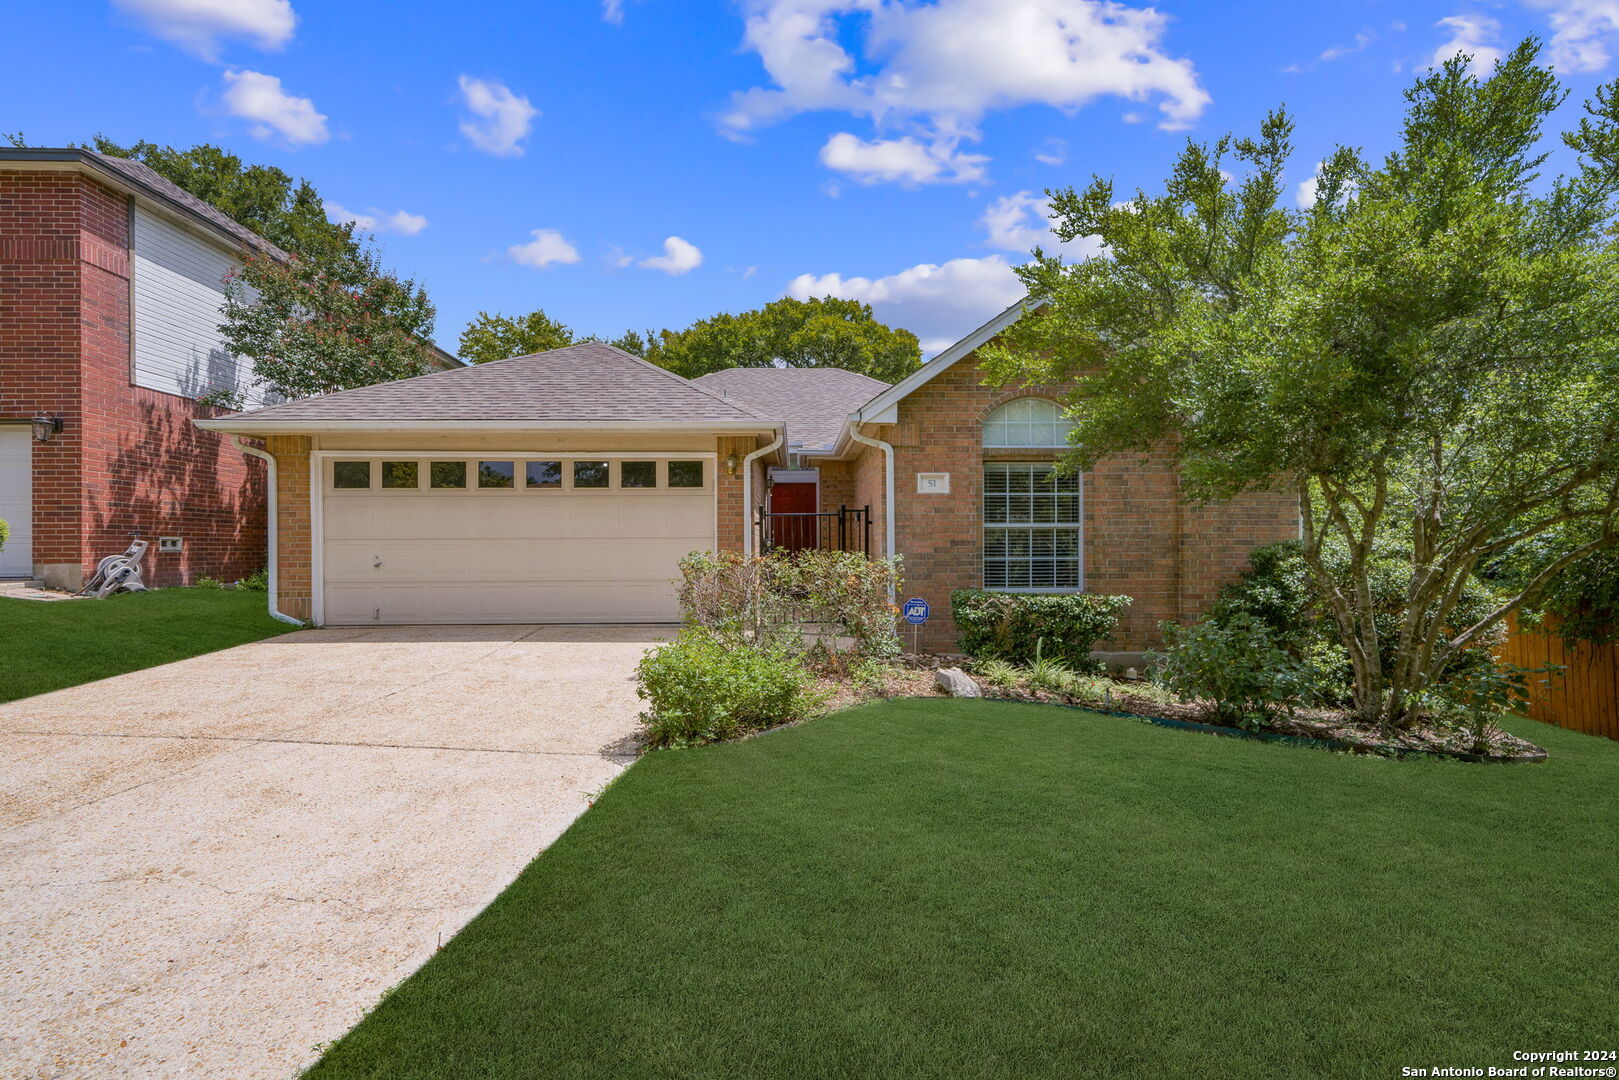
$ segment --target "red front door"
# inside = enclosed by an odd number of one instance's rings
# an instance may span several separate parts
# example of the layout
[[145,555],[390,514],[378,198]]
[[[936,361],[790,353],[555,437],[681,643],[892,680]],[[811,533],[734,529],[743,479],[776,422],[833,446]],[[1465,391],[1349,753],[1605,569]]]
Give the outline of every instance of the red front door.
[[772,542],[775,547],[793,551],[816,548],[818,544],[817,484],[813,482],[776,482],[770,488],[770,510],[772,525]]

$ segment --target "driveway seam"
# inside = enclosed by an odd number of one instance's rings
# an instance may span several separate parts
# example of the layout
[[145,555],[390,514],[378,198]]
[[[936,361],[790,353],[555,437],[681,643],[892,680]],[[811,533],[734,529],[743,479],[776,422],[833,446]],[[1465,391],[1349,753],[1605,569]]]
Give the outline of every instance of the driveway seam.
[[630,755],[606,755],[598,751],[572,751],[534,750],[411,743],[407,744],[267,737],[100,732],[0,730],[0,736],[34,736],[38,737],[187,740],[250,744],[259,743],[393,749],[414,749],[482,753],[499,753],[540,756],[588,757],[617,757]]

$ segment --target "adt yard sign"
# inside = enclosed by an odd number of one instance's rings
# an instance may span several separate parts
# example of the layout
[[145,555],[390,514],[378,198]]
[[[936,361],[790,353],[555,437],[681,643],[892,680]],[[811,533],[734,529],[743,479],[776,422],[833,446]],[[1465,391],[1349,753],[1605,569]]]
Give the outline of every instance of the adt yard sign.
[[926,622],[930,615],[930,606],[923,598],[910,598],[903,603],[903,617],[907,623],[914,625],[920,625]]

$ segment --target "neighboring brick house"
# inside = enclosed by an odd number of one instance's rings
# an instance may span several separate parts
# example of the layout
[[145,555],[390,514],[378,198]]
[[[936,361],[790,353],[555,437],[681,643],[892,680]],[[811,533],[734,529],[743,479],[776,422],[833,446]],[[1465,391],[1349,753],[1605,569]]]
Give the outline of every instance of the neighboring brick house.
[[192,420],[225,414],[196,400],[211,391],[239,391],[251,408],[265,403],[247,364],[225,350],[218,332],[225,276],[248,251],[286,257],[263,238],[138,162],[79,149],[0,149],[0,518],[10,523],[11,539],[0,553],[0,578],[34,578],[54,587],[77,588],[102,556],[122,551],[136,535],[150,543],[144,566],[148,584],[186,584],[203,574],[229,579],[253,572],[265,563],[265,465],[242,452],[229,437],[195,427]]
[[687,381],[610,346],[594,343],[198,422],[206,429],[262,438],[277,463],[276,603],[285,614],[325,623],[672,621],[679,616],[672,581],[684,551],[841,546],[904,556],[906,592],[932,602],[923,646],[949,650],[955,642],[948,597],[958,587],[1129,594],[1135,601],[1112,647],[1123,659],[1155,643],[1159,621],[1195,619],[1256,546],[1298,536],[1297,508],[1285,494],[1260,494],[1202,508],[1187,504],[1168,456],[1108,458],[1083,476],[1053,478],[1052,465],[1067,441],[1056,388],[982,386],[974,353],[1021,314],[1017,304],[895,386],[836,369],[733,369]]

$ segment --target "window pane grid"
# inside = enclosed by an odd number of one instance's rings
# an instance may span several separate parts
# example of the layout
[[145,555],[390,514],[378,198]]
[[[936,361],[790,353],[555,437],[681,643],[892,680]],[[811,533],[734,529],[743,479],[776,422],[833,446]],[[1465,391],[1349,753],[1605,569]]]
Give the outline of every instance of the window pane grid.
[[986,464],[984,476],[984,587],[992,589],[1023,590],[1075,590],[1082,586],[1081,520],[1082,507],[1080,479],[1077,473],[1058,474],[1051,464]]

